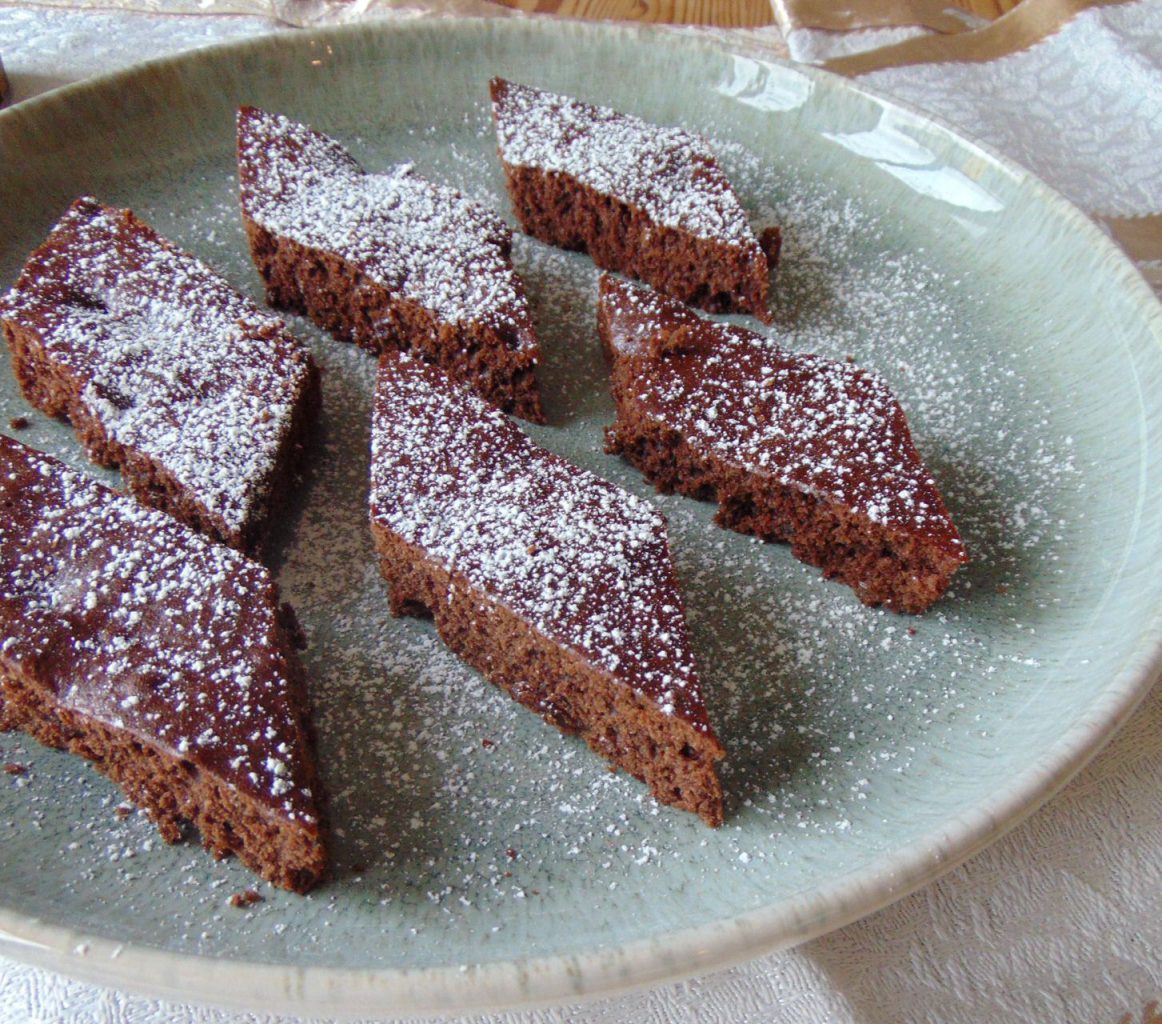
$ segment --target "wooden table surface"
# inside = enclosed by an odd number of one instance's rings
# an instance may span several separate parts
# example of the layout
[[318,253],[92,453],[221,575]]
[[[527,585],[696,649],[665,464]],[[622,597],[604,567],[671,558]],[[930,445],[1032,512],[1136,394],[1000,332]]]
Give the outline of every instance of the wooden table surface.
[[[728,27],[757,27],[774,23],[770,0],[493,0],[498,3],[528,12],[550,13],[570,17],[713,25]],[[1021,0],[958,0],[956,5],[977,15],[991,20],[1015,7]]]

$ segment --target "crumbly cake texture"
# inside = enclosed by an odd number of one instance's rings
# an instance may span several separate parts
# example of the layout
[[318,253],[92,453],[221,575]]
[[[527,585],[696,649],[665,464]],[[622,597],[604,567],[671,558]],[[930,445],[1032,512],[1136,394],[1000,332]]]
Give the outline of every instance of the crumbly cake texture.
[[425,180],[407,163],[380,174],[369,174],[333,139],[286,117],[245,106],[238,113],[238,155],[242,213],[254,262],[264,279],[270,304],[305,314],[323,328],[374,353],[400,348],[437,364],[502,409],[534,422],[544,421],[535,373],[540,347],[522,283],[511,262],[512,232],[496,214],[451,188]]
[[600,284],[597,327],[613,365],[612,388],[617,410],[616,423],[607,430],[607,452],[622,455],[661,490],[718,501],[717,524],[766,539],[789,542],[796,557],[851,587],[864,603],[918,614],[941,596],[967,555],[935,483],[915,449],[903,411],[883,381],[848,363],[789,352],[759,335],[739,327],[707,321],[685,307],[647,289],[605,275]]
[[127,488],[142,501],[167,512],[224,543],[249,552],[260,546],[271,517],[285,501],[319,407],[319,374],[307,350],[286,332],[283,322],[260,309],[193,256],[168,243],[130,211],[110,209],[87,197],[75,202],[28,261],[16,286],[0,302],[0,322],[12,354],[15,375],[27,400],[51,416],[67,416],[91,459],[102,465],[120,466]]
[[46,456],[0,434],[0,729],[22,729],[43,743],[80,754],[123,788],[129,799],[146,810],[169,843],[180,838],[183,821],[195,824],[205,847],[218,858],[232,854],[271,883],[299,892],[308,891],[325,872],[326,854],[305,684],[293,643],[298,630],[268,571],[231,548],[213,543],[164,514],[115,493]]
[[383,356],[376,385],[372,433],[371,524],[394,614],[431,614],[442,640],[485,677],[564,732],[581,734],[591,749],[648,784],[657,800],[696,813],[711,827],[723,822],[722,794],[714,763],[725,754],[708,720],[689,643],[683,605],[672,566],[664,518],[651,506],[534,444],[516,424],[432,367],[413,358]]
[[[597,266],[639,278],[668,295],[710,311],[749,313],[767,322],[770,265],[727,178],[706,141],[682,128],[655,126],[635,117],[498,78],[491,81],[492,108],[500,155],[515,213],[526,233],[557,247],[588,252]],[[768,249],[777,258],[777,244]]]

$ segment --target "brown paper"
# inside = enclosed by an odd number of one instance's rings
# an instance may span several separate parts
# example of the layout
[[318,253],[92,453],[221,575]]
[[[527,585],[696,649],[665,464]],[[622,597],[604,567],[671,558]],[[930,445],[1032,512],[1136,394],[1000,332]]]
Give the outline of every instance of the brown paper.
[[981,62],[993,60],[1025,49],[1057,31],[1079,12],[1087,8],[1122,4],[1129,0],[1023,0],[1018,6],[983,28],[953,35],[937,34],[914,38],[875,50],[833,59],[822,64],[825,68],[849,76],[856,76],[891,67],[934,62]]

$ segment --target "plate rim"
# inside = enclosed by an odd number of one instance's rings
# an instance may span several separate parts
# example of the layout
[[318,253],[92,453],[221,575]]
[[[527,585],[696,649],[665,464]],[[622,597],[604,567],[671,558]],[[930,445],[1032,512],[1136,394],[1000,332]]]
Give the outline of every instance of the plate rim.
[[[908,850],[885,854],[835,884],[726,919],[608,948],[465,965],[416,968],[295,966],[162,950],[54,924],[0,906],[0,954],[88,982],[157,997],[240,1010],[297,1013],[313,1008],[333,1016],[375,1016],[389,1007],[392,1016],[514,1010],[606,998],[724,968],[807,941],[885,908],[954,869],[1019,825],[1061,790],[1113,738],[1162,676],[1162,605],[1153,610],[1132,653],[1071,726],[1005,787],[915,841]],[[433,28],[535,35],[573,32],[739,55],[851,90],[928,128],[938,129],[952,144],[967,147],[1035,193],[1068,226],[1096,248],[1162,343],[1162,303],[1129,257],[1068,198],[1026,168],[938,115],[886,96],[855,80],[763,52],[755,43],[665,26],[599,22],[568,18],[452,17],[365,21],[268,33],[203,45],[61,86],[0,111],[0,142],[10,126],[72,101],[74,95],[117,88],[158,70],[245,53],[304,46],[327,37],[427,32]]]

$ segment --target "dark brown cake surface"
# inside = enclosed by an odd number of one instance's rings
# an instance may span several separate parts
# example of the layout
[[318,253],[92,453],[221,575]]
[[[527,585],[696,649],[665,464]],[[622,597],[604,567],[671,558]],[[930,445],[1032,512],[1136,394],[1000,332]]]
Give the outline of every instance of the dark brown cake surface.
[[495,213],[453,189],[422,178],[408,163],[395,166],[383,173],[367,173],[338,142],[304,124],[252,107],[243,107],[238,114],[238,155],[242,209],[255,262],[264,278],[271,303],[305,313],[323,327],[376,353],[389,349],[408,350],[438,364],[501,407],[535,421],[542,418],[534,373],[540,349],[522,283],[511,262],[511,231]]
[[708,310],[746,312],[768,321],[769,265],[736,195],[706,140],[680,128],[657,126],[635,117],[498,78],[491,82],[492,107],[500,154],[514,208],[525,232],[556,246],[587,251],[599,266],[637,277],[670,295]]
[[212,543],[166,515],[113,492],[12,439],[0,437],[0,727],[24,729],[42,741],[84,754],[148,811],[171,841],[181,820],[196,823],[206,846],[221,856],[231,852],[269,880],[302,892],[323,874],[325,859],[305,687],[275,583],[266,569],[232,549]]
[[722,798],[713,763],[723,755],[705,711],[662,517],[653,507],[534,444],[514,423],[433,368],[406,357],[385,356],[377,380],[372,438],[371,521],[396,612],[430,610],[443,637],[467,662],[560,728],[581,734],[595,750],[649,783],[657,799],[697,812],[712,825],[722,820]]
[[607,435],[607,451],[624,455],[661,488],[719,501],[719,524],[791,544],[795,555],[853,587],[863,602],[914,612],[923,610],[945,590],[953,573],[968,557],[934,481],[914,447],[904,412],[882,380],[850,364],[789,351],[741,327],[707,321],[681,305],[640,286],[606,276],[601,280],[598,317],[600,334],[614,364],[613,387],[619,417]]
[[193,256],[174,247],[127,210],[114,210],[87,198],[76,201],[30,258],[15,288],[0,301],[0,317],[22,391],[29,400],[50,415],[67,415],[94,461],[121,467],[128,486],[139,498],[236,547],[250,550],[259,540],[272,508],[285,492],[318,403],[318,374],[308,353],[285,330],[281,321],[260,309]]

